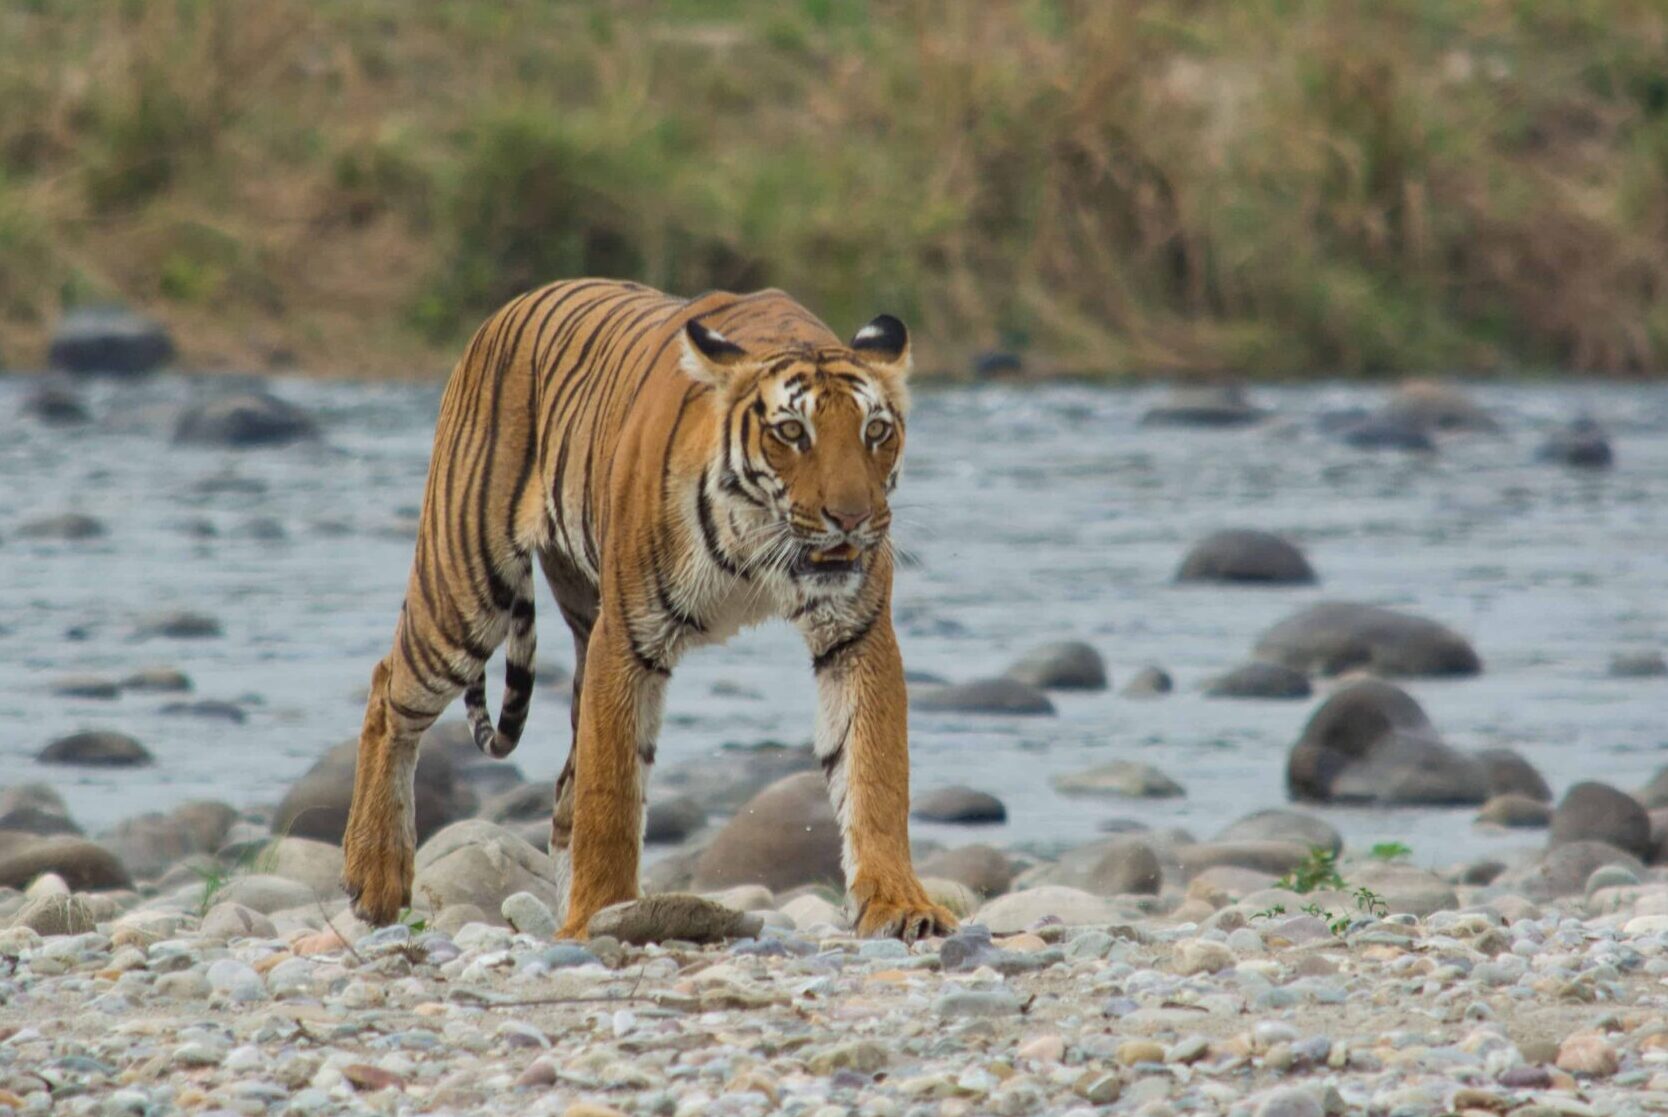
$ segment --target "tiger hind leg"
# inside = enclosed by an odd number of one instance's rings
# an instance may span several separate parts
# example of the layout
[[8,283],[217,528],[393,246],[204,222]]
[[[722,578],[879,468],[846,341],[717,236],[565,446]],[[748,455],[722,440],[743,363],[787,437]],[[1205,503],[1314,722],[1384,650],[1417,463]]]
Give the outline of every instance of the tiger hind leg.
[[504,759],[517,747],[527,719],[535,678],[533,664],[536,652],[536,627],[530,562],[525,562],[517,583],[509,620],[509,635],[506,643],[505,688],[497,726],[493,725],[487,704],[484,662],[463,692],[466,711],[474,742],[482,753],[495,759]]

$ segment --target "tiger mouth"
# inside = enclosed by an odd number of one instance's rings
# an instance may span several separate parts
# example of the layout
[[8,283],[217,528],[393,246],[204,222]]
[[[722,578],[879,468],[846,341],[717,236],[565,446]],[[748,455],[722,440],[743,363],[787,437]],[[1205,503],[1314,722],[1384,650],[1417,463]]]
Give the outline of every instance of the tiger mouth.
[[822,549],[809,549],[802,551],[795,565],[795,572],[803,574],[837,574],[850,572],[857,569],[861,549],[854,544],[844,543],[834,547]]

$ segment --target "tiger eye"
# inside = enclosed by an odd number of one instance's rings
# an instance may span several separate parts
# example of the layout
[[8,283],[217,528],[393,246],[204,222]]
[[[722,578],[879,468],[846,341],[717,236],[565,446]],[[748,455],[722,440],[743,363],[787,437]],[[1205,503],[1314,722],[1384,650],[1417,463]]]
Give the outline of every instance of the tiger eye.
[[791,444],[797,444],[805,437],[805,428],[801,421],[790,419],[777,424],[774,432],[784,441]]
[[884,441],[891,431],[891,425],[884,420],[876,418],[868,423],[865,433],[867,438],[872,442],[879,442]]

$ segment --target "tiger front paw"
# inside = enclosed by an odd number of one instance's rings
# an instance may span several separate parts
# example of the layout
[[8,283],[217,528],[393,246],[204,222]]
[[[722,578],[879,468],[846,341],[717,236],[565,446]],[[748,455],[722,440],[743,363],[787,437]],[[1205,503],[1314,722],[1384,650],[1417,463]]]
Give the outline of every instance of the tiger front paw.
[[403,842],[373,838],[357,838],[351,830],[344,840],[344,868],[342,884],[350,899],[354,916],[374,926],[388,925],[396,921],[401,911],[410,906],[414,868],[413,850]]
[[862,906],[857,923],[857,932],[861,937],[897,938],[908,944],[922,938],[947,935],[959,926],[956,917],[944,907],[933,903],[922,893],[918,896],[902,900],[891,900],[881,897],[872,898]]

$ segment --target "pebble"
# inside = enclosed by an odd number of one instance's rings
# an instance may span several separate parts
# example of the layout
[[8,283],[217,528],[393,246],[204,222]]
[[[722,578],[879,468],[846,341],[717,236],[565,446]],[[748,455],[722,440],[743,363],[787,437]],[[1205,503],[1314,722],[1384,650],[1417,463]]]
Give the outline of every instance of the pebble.
[[512,894],[502,902],[500,911],[503,917],[518,931],[537,939],[548,940],[554,938],[558,927],[556,917],[547,905],[531,893],[523,891]]

